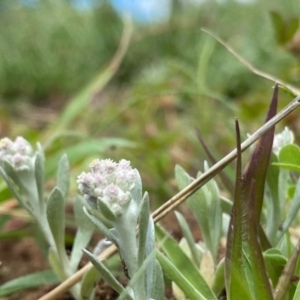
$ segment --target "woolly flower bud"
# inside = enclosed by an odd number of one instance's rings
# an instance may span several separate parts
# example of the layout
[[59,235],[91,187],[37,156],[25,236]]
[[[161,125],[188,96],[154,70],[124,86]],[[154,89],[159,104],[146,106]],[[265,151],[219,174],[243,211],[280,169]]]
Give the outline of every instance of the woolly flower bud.
[[4,138],[0,140],[0,164],[3,164],[3,161],[8,161],[13,167],[17,171],[29,170],[32,166],[32,162],[33,150],[30,144],[22,137],[17,137],[14,142],[8,138]]
[[96,159],[90,165],[90,172],[86,173],[84,172],[79,175],[77,181],[79,190],[83,193],[86,199],[97,199],[103,202],[111,211],[115,215],[120,215],[127,206],[131,199],[131,191],[133,188],[138,177],[138,173],[136,169],[132,169],[129,161],[123,160],[117,163],[109,159],[102,160]]
[[287,127],[285,127],[285,128],[281,133],[277,134],[274,136],[273,147],[273,151],[277,156],[282,148],[285,146],[294,142],[294,133]]

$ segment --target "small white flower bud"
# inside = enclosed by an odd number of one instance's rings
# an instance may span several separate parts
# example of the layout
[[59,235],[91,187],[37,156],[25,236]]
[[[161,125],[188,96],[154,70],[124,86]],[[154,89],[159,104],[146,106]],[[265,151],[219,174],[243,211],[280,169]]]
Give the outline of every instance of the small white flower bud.
[[102,160],[96,159],[90,165],[91,172],[86,173],[84,172],[79,175],[77,181],[79,190],[84,194],[85,198],[91,199],[90,197],[98,199],[107,205],[114,215],[120,215],[126,208],[131,199],[131,191],[135,184],[135,181],[139,178],[137,170],[132,168],[129,161],[124,160],[124,159],[117,163],[109,159]]

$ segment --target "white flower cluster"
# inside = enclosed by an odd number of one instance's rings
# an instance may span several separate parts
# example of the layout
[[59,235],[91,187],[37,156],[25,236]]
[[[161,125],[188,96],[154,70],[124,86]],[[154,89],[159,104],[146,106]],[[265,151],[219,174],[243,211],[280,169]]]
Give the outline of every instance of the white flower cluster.
[[89,200],[91,197],[101,201],[111,210],[114,215],[118,215],[122,213],[124,206],[130,202],[131,198],[131,191],[135,185],[135,181],[138,177],[137,170],[132,168],[129,161],[124,160],[124,159],[117,163],[109,159],[102,160],[96,159],[90,165],[91,172],[86,173],[84,172],[79,175],[77,181],[79,189],[84,195],[85,200]]
[[295,136],[294,138],[294,133],[287,127],[285,127],[285,128],[281,133],[275,134],[273,144],[273,152],[277,155],[278,155],[281,149],[285,146],[294,142]]
[[4,138],[0,140],[0,164],[3,164],[3,161],[8,161],[16,171],[22,171],[31,169],[33,162],[32,163],[33,150],[30,144],[22,137],[17,137],[14,142],[8,138]]

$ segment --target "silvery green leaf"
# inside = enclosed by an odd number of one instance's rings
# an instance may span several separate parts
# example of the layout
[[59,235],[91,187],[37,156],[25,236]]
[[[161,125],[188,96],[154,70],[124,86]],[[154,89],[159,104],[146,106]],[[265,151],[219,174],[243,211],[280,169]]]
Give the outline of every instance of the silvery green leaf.
[[22,189],[27,188],[23,186],[23,184],[20,179],[17,173],[14,169],[10,162],[4,160],[3,164],[3,168],[5,172],[5,173],[11,180],[12,181],[17,185],[19,189],[21,189],[21,192],[25,192]]
[[60,189],[64,197],[65,201],[66,201],[69,188],[70,178],[69,163],[68,158],[66,154],[64,154],[61,158],[59,162],[57,176],[57,185]]
[[184,237],[185,237],[191,252],[193,260],[196,266],[199,266],[200,264],[200,254],[197,248],[196,247],[194,238],[188,224],[182,214],[177,211],[175,211],[175,214],[179,224]]
[[36,152],[35,157],[35,177],[38,195],[40,204],[41,212],[42,212],[46,211],[44,210],[45,204],[43,196],[44,186],[44,163],[42,155],[38,152]]
[[146,248],[147,234],[149,221],[150,213],[149,202],[149,198],[148,193],[145,193],[144,197],[143,198],[140,212],[139,221],[139,228],[138,239],[139,243],[138,248],[138,265],[141,265],[144,260],[146,257]]
[[56,252],[51,248],[49,248],[48,259],[48,260],[50,263],[52,269],[61,281],[63,281],[65,279],[65,275],[63,269],[61,265],[61,262],[58,260]]
[[47,271],[43,271],[30,274],[22,276],[7,282],[3,284],[1,284],[0,289],[0,295],[1,299],[8,299],[6,298],[7,297],[3,298],[1,297],[6,296],[23,290],[35,288],[44,285],[54,284],[58,284],[60,282],[59,281],[56,276],[52,270],[45,270]]
[[98,258],[88,251],[84,249],[83,250],[82,250],[87,257],[101,275],[106,282],[117,292],[120,294],[125,291],[124,287],[119,283],[110,271],[110,270],[105,267],[105,266]]
[[106,227],[101,221],[91,214],[87,207],[85,206],[84,205],[83,210],[84,212],[90,221],[95,225],[98,230],[104,234],[106,238],[114,243],[118,244],[118,238],[116,234],[111,230]]
[[64,251],[65,239],[64,241],[65,235],[65,205],[64,198],[62,193],[58,187],[55,187],[51,193],[47,202],[47,217],[49,225],[50,228],[58,251]]
[[[157,271],[156,266],[157,262],[155,257],[153,257],[153,259],[149,261],[147,268],[146,277],[146,284],[147,298],[151,298],[151,295],[154,288],[155,290],[156,280],[156,276],[160,276],[156,274]],[[147,257],[152,253],[155,248],[155,234],[154,223],[152,218],[150,215],[149,220],[146,242],[146,255]],[[159,289],[159,284],[158,287]]]
[[[144,280],[143,282],[144,276],[142,275],[146,272],[149,265],[155,258],[155,249],[153,249],[153,250],[147,257],[139,268],[134,274],[129,283],[129,287],[131,287],[134,292],[135,299],[146,299],[146,294]],[[129,290],[125,290],[120,295],[118,299],[119,300],[125,299],[128,295]]]
[[131,191],[132,198],[136,203],[139,207],[140,203],[140,202],[143,196],[142,193],[142,182],[138,171],[136,171],[137,174],[134,186],[132,190]]
[[108,205],[102,201],[101,200],[97,199],[97,206],[102,215],[109,221],[112,222],[114,222],[117,218]]
[[[222,215],[219,192],[215,180],[210,180],[200,189],[187,199],[187,203],[189,207],[194,215],[200,227],[203,237],[204,241],[208,248],[212,253],[215,261],[219,245],[219,241],[221,236],[222,226]],[[175,171],[175,175],[177,183],[180,189],[182,189],[188,185],[193,179],[180,167],[176,165]],[[207,165],[204,166],[207,168]],[[200,176],[200,173],[197,175]]]
[[81,196],[76,196],[74,203],[74,212],[76,224],[78,229],[77,230],[74,241],[70,261],[71,269],[75,272],[82,256],[82,248],[85,248],[89,242],[92,236],[94,229],[94,225],[90,221],[83,210],[85,203]]
[[13,194],[14,196],[19,202],[21,204],[31,213],[32,213],[31,208],[28,204],[23,202],[21,195],[20,195],[11,179],[8,177],[6,173],[2,167],[0,167],[0,171],[1,175],[6,183],[8,187]]
[[151,296],[148,298],[148,293],[147,295],[147,299],[152,298],[152,299],[159,300],[163,300],[165,291],[163,274],[162,270],[159,264],[155,258],[155,264],[153,278],[154,279],[151,287],[152,287],[152,289]]
[[83,300],[93,300],[94,298],[94,290],[97,283],[100,280],[101,276],[100,274],[95,267],[91,267],[85,274],[81,282],[81,288],[80,292],[81,298]]
[[43,161],[44,160],[45,162],[45,154],[43,149],[40,143],[38,141],[36,145],[37,147],[37,151],[41,156]]

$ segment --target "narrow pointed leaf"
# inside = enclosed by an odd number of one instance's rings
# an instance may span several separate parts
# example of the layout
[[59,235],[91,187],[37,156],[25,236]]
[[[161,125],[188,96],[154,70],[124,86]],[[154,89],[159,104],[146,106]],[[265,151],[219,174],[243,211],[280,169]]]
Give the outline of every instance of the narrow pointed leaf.
[[42,156],[38,151],[35,156],[35,176],[38,194],[39,199],[40,203],[41,212],[44,212],[45,203],[45,199],[43,198],[44,184],[44,162]]
[[235,193],[228,233],[225,260],[225,277],[226,291],[228,299],[238,299],[251,300],[251,296],[245,270],[246,267],[245,262],[245,258],[243,252],[243,244],[245,241],[246,236],[247,224],[245,223],[246,209],[244,194],[242,190],[241,161],[241,143],[238,123],[236,120],[237,152],[236,181],[235,186]]
[[[258,223],[259,221],[263,202],[265,181],[268,168],[272,151],[273,142],[275,127],[272,127],[262,136],[256,145],[254,150],[246,167],[243,173],[244,180],[245,184],[243,186],[244,191],[246,199],[250,199],[251,184],[253,178],[255,181],[255,198],[256,218]],[[276,115],[277,106],[278,90],[278,86],[276,83],[275,87],[274,92],[268,113],[267,112],[266,122]]]
[[149,199],[148,194],[146,193],[143,199],[140,215],[139,222],[139,226],[138,241],[139,245],[138,252],[138,265],[141,265],[144,260],[145,260],[146,256],[146,243],[148,227],[150,214]]
[[31,288],[34,288],[42,285],[51,284],[55,284],[59,282],[58,278],[57,277],[52,270],[46,270],[48,271],[44,271],[31,274],[20,277],[3,284],[0,287],[0,297],[6,296],[19,291]]
[[95,267],[91,267],[85,274],[81,282],[81,287],[80,294],[82,299],[90,299],[90,297],[93,292],[98,281],[100,280],[101,276],[100,274]]
[[65,199],[65,201],[67,200],[67,196],[69,188],[70,180],[70,176],[69,163],[68,158],[66,154],[64,154],[61,158],[59,162],[57,176],[57,185],[61,191]]
[[194,262],[196,266],[199,266],[200,264],[200,255],[199,251],[196,247],[194,238],[193,237],[192,233],[189,226],[187,222],[181,213],[175,211],[175,215],[179,224],[183,235],[186,239],[189,247],[190,248],[193,259]]
[[[190,285],[194,287],[200,294],[204,296],[205,299],[215,299],[215,296],[210,288],[203,278],[199,271],[190,260],[182,250],[177,243],[172,237],[168,236],[166,232],[160,227],[156,225],[156,236],[161,245],[162,248],[168,257],[171,263],[179,270],[181,274]],[[176,284],[180,287],[177,281]],[[163,270],[165,271],[164,267],[162,266]]]
[[50,228],[57,247],[61,252],[63,248],[64,250],[65,240],[64,241],[65,234],[65,205],[64,198],[62,193],[58,187],[56,187],[52,192],[49,197],[47,204],[47,217]]
[[244,247],[248,255],[248,259],[251,270],[251,282],[254,288],[252,291],[255,296],[255,299],[273,300],[271,288],[266,270],[266,268],[260,245],[258,238],[258,225],[256,220],[255,199],[254,190],[255,192],[255,181],[253,180],[252,182],[250,198],[248,202],[248,214],[247,214],[249,226],[248,227],[248,238],[247,243]]
[[152,290],[149,298],[146,299],[150,299],[161,300],[165,299],[164,295],[165,293],[164,281],[162,269],[160,265],[156,259],[155,261],[155,265],[154,270],[153,281]]
[[74,203],[74,210],[75,220],[78,228],[76,233],[75,238],[73,245],[72,250],[70,261],[71,269],[75,272],[81,259],[82,255],[82,249],[86,247],[90,240],[95,229],[93,223],[91,223],[86,215],[83,210],[85,202],[81,196],[76,196]]
[[178,269],[178,265],[177,267],[166,257],[157,250],[157,258],[163,270],[167,277],[177,284],[178,286],[190,300],[197,300],[218,299],[214,296],[208,298],[204,295],[192,285],[190,281],[182,274],[181,270]]
[[124,291],[125,291],[124,287],[119,283],[113,275],[98,258],[88,251],[84,249],[83,250],[82,250],[86,256],[87,256],[90,261],[98,271],[106,282],[117,292],[120,294]]
[[[212,178],[211,180],[201,187],[201,188],[188,198],[187,204],[195,217],[200,227],[203,237],[205,243],[207,247],[211,252],[216,262],[217,253],[222,229],[222,215],[219,192],[215,182]],[[193,181],[193,178],[188,175],[181,166],[175,166],[175,173],[176,181],[180,190],[184,188]],[[197,175],[200,176],[200,173]]]
[[107,239],[118,244],[118,239],[116,235],[113,231],[109,229],[98,219],[92,215],[86,206],[83,208],[84,212],[88,218],[95,226],[100,232],[104,234]]

